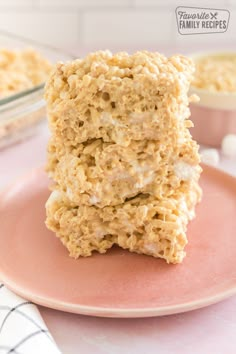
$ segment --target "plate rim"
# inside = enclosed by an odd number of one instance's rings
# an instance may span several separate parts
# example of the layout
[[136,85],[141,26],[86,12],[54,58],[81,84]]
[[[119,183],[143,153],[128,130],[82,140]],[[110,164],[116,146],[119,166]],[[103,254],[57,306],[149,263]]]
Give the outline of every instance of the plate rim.
[[156,307],[134,308],[117,308],[85,305],[73,304],[61,301],[48,297],[46,298],[22,289],[19,285],[14,286],[15,283],[7,279],[7,277],[2,276],[2,273],[0,269],[0,278],[2,283],[8,288],[16,294],[24,298],[33,302],[34,304],[46,307],[51,309],[56,310],[77,314],[100,317],[127,318],[137,318],[152,317],[169,315],[187,312],[209,306],[215,304],[236,294],[236,287],[231,287],[225,291],[218,293],[215,295],[204,297],[200,299],[175,305]]

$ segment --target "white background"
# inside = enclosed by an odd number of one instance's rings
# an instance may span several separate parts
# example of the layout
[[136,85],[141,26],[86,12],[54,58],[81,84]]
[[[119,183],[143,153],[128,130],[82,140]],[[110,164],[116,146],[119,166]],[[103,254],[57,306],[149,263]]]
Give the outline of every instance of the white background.
[[[164,45],[169,48],[173,46],[178,49],[186,49],[190,46],[195,49],[211,46],[217,47],[236,44],[236,0],[194,0],[166,0],[162,1],[154,0],[0,0],[0,28],[12,32],[58,47],[69,49],[78,54],[85,50],[104,49],[108,48],[114,51],[123,49],[131,51],[140,48],[156,50]],[[228,9],[231,15],[228,32],[220,34],[181,36],[177,30],[175,11],[176,6],[202,6],[215,8]]]

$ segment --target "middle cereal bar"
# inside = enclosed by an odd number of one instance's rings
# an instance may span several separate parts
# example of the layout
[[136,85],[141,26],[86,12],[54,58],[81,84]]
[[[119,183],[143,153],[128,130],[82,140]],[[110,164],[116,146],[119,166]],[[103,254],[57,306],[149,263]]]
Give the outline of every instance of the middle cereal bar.
[[[188,183],[196,175],[195,181],[197,181],[199,168],[195,163],[199,161],[193,151],[197,151],[197,145],[193,140],[189,140],[187,145],[180,144],[176,145],[166,142],[166,144],[155,140],[134,141],[126,147],[120,145],[109,143],[105,143],[100,139],[87,142],[69,150],[63,149],[58,149],[51,139],[49,146],[49,162],[48,164],[51,177],[58,183],[58,189],[64,191],[69,199],[78,205],[94,205],[101,208],[105,206],[122,204],[129,198],[133,197],[140,193],[146,193],[157,198],[170,195],[176,188],[180,187],[181,183]],[[185,174],[181,173],[184,167],[189,172]],[[186,130],[186,140],[189,133]]]

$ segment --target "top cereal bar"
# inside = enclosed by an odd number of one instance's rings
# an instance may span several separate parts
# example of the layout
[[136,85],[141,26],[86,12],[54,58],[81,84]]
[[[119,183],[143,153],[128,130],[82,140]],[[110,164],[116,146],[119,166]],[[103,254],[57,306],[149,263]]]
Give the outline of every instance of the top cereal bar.
[[108,51],[100,51],[89,55],[84,59],[79,59],[64,64],[58,63],[46,86],[45,97],[47,101],[50,128],[59,145],[75,146],[88,140],[102,138],[104,142],[113,142],[127,147],[131,140],[161,140],[169,130],[174,128],[181,129],[182,125],[178,123],[189,117],[188,100],[187,93],[194,69],[192,61],[184,56],[178,55],[168,58],[158,53],[151,53],[143,50],[132,55],[123,52],[113,55]]

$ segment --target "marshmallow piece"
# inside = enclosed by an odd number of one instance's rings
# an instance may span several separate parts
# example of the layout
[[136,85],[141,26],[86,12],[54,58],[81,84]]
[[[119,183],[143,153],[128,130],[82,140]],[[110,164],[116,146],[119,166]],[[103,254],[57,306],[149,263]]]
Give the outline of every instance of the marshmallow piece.
[[209,165],[213,166],[217,166],[219,162],[219,153],[216,149],[210,148],[212,149],[206,149],[201,152],[201,161],[206,164]]
[[176,176],[180,179],[186,181],[193,179],[197,172],[194,166],[192,166],[189,164],[183,161],[177,161],[174,165],[174,171]]
[[221,146],[222,148],[222,152],[227,156],[231,157],[236,156],[236,134],[228,134],[223,138]]

